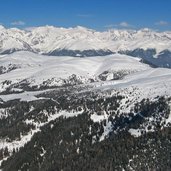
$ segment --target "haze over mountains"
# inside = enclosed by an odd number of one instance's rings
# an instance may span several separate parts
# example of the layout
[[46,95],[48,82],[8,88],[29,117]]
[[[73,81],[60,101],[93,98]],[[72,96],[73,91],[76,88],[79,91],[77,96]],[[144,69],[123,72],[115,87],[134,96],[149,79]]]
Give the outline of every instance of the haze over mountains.
[[107,31],[101,32],[79,26],[74,28],[59,28],[51,26],[35,27],[28,30],[22,30],[14,28],[7,29],[2,26],[0,28],[0,54],[9,54],[16,51],[28,51],[41,54],[57,56],[82,56],[80,57],[89,56],[103,56],[108,55],[114,53],[120,53],[130,55],[128,56],[140,57],[149,63],[155,66],[166,67],[171,67],[171,31],[162,32],[158,32],[153,30],[148,29],[134,30],[117,30],[115,29]]

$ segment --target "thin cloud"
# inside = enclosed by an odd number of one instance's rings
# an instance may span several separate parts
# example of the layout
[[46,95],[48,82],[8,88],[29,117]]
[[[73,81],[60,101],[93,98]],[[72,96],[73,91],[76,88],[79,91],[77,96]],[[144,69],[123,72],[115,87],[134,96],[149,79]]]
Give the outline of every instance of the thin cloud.
[[124,28],[122,27],[127,28],[132,27],[134,26],[126,22],[121,22],[117,24],[110,24],[103,27],[107,28],[120,27],[121,27]]
[[123,27],[132,27],[132,25],[126,22],[122,22],[118,24],[120,25],[118,26]]
[[94,15],[88,14],[77,14],[77,17],[88,18],[92,17]]
[[154,24],[160,26],[165,26],[169,24],[167,21],[159,21]]
[[17,26],[24,26],[26,23],[23,21],[15,21],[10,23],[12,24],[10,25]]

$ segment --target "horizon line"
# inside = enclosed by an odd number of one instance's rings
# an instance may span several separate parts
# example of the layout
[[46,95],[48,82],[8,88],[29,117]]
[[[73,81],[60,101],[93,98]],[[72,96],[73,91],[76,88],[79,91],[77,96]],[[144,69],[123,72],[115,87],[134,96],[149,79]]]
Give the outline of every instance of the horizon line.
[[118,27],[108,28],[104,26],[104,28],[107,28],[103,30],[99,30],[97,29],[84,26],[78,25],[67,27],[54,25],[50,25],[48,24],[35,26],[25,27],[17,26],[19,27],[15,26],[17,27],[11,26],[12,27],[4,25],[1,23],[0,22],[0,27],[2,27],[6,29],[16,29],[26,31],[32,31],[34,29],[44,27],[51,27],[64,29],[68,29],[83,28],[89,30],[100,32],[110,31],[115,30],[136,31],[144,30],[158,32],[171,32],[171,30],[167,30],[163,31],[159,29],[150,28],[150,27],[134,28],[120,28]]

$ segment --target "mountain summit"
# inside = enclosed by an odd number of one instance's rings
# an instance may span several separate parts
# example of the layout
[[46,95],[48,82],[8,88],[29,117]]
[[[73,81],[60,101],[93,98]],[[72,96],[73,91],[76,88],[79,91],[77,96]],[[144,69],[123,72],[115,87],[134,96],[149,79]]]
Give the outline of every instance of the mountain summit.
[[36,27],[29,30],[22,30],[13,28],[7,29],[2,26],[0,28],[0,54],[8,54],[17,51],[30,51],[36,53],[57,56],[101,56],[108,55],[114,53],[122,53],[127,54],[131,56],[140,57],[158,66],[167,67],[171,67],[171,62],[170,58],[171,54],[171,32],[157,32],[146,28],[139,30],[119,30],[113,29],[108,31],[100,32],[90,29],[84,27],[78,26],[74,28],[60,28],[52,26],[48,26]]

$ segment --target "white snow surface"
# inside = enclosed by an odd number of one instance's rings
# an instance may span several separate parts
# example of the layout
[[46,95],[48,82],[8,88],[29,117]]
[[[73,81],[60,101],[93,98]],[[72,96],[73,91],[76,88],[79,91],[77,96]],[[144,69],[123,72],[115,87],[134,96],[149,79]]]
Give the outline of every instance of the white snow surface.
[[135,137],[137,137],[141,136],[141,130],[137,129],[131,129],[130,128],[129,133]]
[[[27,81],[31,85],[35,85],[39,86],[43,84],[43,82],[48,80],[52,80],[51,85],[60,85],[62,79],[67,79],[74,74],[83,82],[88,84],[87,80],[91,79],[96,78],[105,71],[108,71],[110,74],[125,71],[129,74],[122,79],[116,80],[102,81],[95,79],[99,82],[91,83],[91,85],[94,85],[94,89],[100,89],[104,90],[111,89],[115,89],[125,91],[124,89],[127,89],[133,92],[133,94],[137,93],[141,94],[140,99],[147,97],[155,97],[158,95],[171,95],[171,69],[161,68],[152,68],[146,64],[141,63],[139,58],[135,58],[125,55],[116,54],[107,56],[99,57],[86,57],[82,58],[78,57],[52,57],[48,56],[40,55],[34,53],[22,51],[23,52],[16,52],[12,54],[8,55],[4,55],[0,56],[0,65],[7,68],[11,65],[17,66],[15,69],[3,74],[0,74],[0,92],[4,91],[9,86],[14,83],[19,83],[23,81]],[[34,100],[34,94],[38,92],[29,93],[25,92],[23,93],[16,94],[10,95],[1,95],[0,97],[6,101],[14,98],[14,97],[27,100]],[[13,89],[20,92],[23,90],[18,87]],[[3,83],[6,81],[11,81],[12,83],[8,85]],[[136,87],[136,90],[133,90],[132,87]]]
[[66,79],[70,76],[74,74],[84,82],[89,79],[95,78],[99,75],[105,71],[115,72],[125,70],[129,72],[133,72],[138,71],[145,70],[150,67],[139,62],[140,59],[131,57],[124,55],[116,54],[103,57],[86,57],[82,58],[78,57],[52,57],[48,56],[40,55],[34,53],[22,51],[23,52],[16,52],[12,54],[0,56],[0,66],[7,68],[12,66],[16,66],[16,69],[6,73],[0,75],[0,92],[4,91],[8,86],[8,85],[2,83],[6,80],[11,81],[11,84],[18,83],[22,81],[26,80],[32,85],[39,85],[43,84],[43,82],[48,80],[52,80],[51,85],[61,85],[61,80]]
[[[140,99],[145,98],[155,97],[159,95],[160,96],[171,96],[171,69],[159,68],[149,68],[149,69],[131,74],[127,76],[122,80],[118,80],[105,82],[104,81],[103,86],[99,86],[99,88],[104,90],[111,89],[118,89],[122,90],[126,89],[132,91],[133,94],[136,94],[136,91],[142,95],[140,98]],[[138,89],[133,89],[133,88],[137,88]],[[97,87],[98,89],[98,84]]]
[[[9,64],[18,66],[18,68],[16,69],[0,75],[0,87],[1,91],[6,88],[3,84],[4,80],[12,81],[12,83],[19,83],[20,81],[27,80],[33,85],[40,85],[44,81],[51,79],[58,81],[61,79],[66,79],[73,74],[80,77],[80,79],[86,80],[92,78],[94,78],[101,74],[105,71],[113,72],[122,71],[130,71],[129,74],[122,79],[118,80],[99,81],[92,83],[84,83],[90,85],[91,84],[93,88],[90,90],[95,91],[99,88],[101,91],[110,90],[112,91],[111,96],[118,93],[128,98],[121,100],[122,112],[129,113],[131,108],[136,102],[140,102],[144,98],[149,98],[152,100],[159,96],[171,96],[171,69],[161,68],[152,68],[145,64],[141,63],[139,58],[134,58],[129,56],[117,54],[107,56],[99,57],[86,57],[82,58],[78,57],[52,57],[40,55],[29,52],[17,52],[12,54],[0,56],[0,65],[8,68]],[[49,91],[48,89],[43,91],[33,91],[25,92],[14,94],[0,95],[0,99],[6,101],[15,99],[19,99],[23,101],[30,101],[39,99],[35,96],[45,91]],[[100,122],[103,120],[109,118],[106,114],[99,116],[95,113],[91,115],[91,119],[95,122]],[[100,140],[103,140],[110,130],[110,123],[108,123],[104,129],[105,131]],[[130,130],[130,132],[136,136],[138,136],[137,130]],[[129,103],[125,104],[127,99],[129,99]],[[170,116],[169,118],[166,123],[170,122]]]
[[[141,94],[140,99],[142,98],[151,96],[154,97],[158,95],[171,95],[171,69],[161,68],[152,68],[145,64],[141,63],[139,58],[135,58],[125,55],[116,54],[107,56],[99,57],[86,57],[82,58],[78,57],[54,57],[46,56],[24,51],[25,52],[16,52],[12,54],[0,56],[0,66],[8,68],[9,64],[17,66],[17,68],[13,70],[6,73],[0,75],[0,92],[4,91],[7,87],[14,83],[19,83],[27,79],[30,85],[42,85],[44,81],[53,80],[49,85],[60,85],[62,79],[67,79],[74,74],[78,77],[85,83],[89,83],[85,80],[96,78],[105,71],[112,73],[127,71],[129,74],[122,79],[118,80],[100,81],[90,84],[94,85],[95,89],[100,89],[104,90],[111,89],[115,89],[124,91],[124,89],[130,89],[135,95],[136,91]],[[25,92],[21,93],[12,95],[1,95],[0,97],[6,101],[11,99],[18,98],[28,100],[34,100],[34,94],[38,92],[29,93]],[[4,84],[5,80],[13,82],[8,85]],[[19,87],[12,90],[23,91]],[[136,87],[136,90],[132,90],[132,87]]]
[[34,51],[40,53],[49,53],[55,50],[63,49],[72,50],[81,50],[79,51],[88,50],[110,50],[116,52],[122,50],[133,50],[137,48],[147,49],[150,48],[155,48],[159,53],[163,50],[167,49],[171,50],[171,31],[163,32],[158,32],[150,29],[132,30],[122,30],[112,29],[107,31],[101,32],[83,27],[79,26],[72,28],[64,28],[49,26],[36,27],[31,29],[23,30],[18,29],[14,28],[7,29],[2,26],[0,28],[0,48],[1,52],[12,49],[21,50],[25,50]]
[[[33,101],[42,99],[46,99],[44,98],[37,98],[36,95],[38,95],[42,93],[47,92],[48,90],[44,90],[40,91],[26,91],[22,93],[18,93],[14,94],[16,93],[4,95],[0,95],[0,98],[5,102],[16,99],[19,99],[21,101],[28,101],[26,102]],[[50,91],[51,91],[50,89],[49,92]]]
[[[131,107],[137,102],[142,100],[144,98],[149,98],[153,99],[157,96],[171,96],[171,69],[161,68],[152,68],[145,64],[141,63],[139,58],[134,58],[129,56],[117,54],[107,56],[99,57],[86,57],[82,58],[76,57],[52,57],[48,56],[40,55],[34,53],[22,51],[23,52],[18,52],[8,55],[0,55],[0,66],[7,68],[11,65],[16,66],[16,69],[0,75],[0,93],[9,85],[4,85],[3,83],[5,80],[10,81],[13,83],[18,83],[24,80],[28,80],[32,85],[40,85],[45,81],[51,79],[55,79],[57,82],[61,79],[66,79],[73,74],[74,74],[84,80],[95,78],[101,74],[105,71],[113,72],[124,71],[129,71],[129,74],[122,79],[118,80],[100,81],[93,83],[85,83],[93,85],[92,91],[99,89],[103,91],[110,90],[117,94],[117,92],[122,95],[126,96],[129,100],[129,104],[125,103],[126,99],[122,99],[122,112],[129,112]],[[16,140],[12,142],[8,142],[5,140],[0,140],[0,147],[7,147],[11,153],[13,148],[19,148],[26,144],[36,132],[40,131],[40,127],[46,124],[52,120],[54,120],[60,116],[68,117],[72,117],[82,113],[82,111],[77,113],[62,111],[50,116],[47,123],[40,124],[36,123],[36,129],[31,131],[26,135],[21,138],[21,140]],[[44,90],[42,91],[33,91],[25,92],[14,94],[0,95],[0,99],[6,101],[15,99],[19,99],[23,101],[28,101],[37,100],[36,95],[40,94],[45,91],[51,91],[49,90]],[[108,115],[104,113],[104,115],[100,116],[95,113],[91,115],[91,119],[95,122],[100,122],[103,120],[108,118]],[[111,129],[111,124],[109,121],[104,128],[104,132],[100,139],[101,142],[107,136]],[[139,130],[130,129],[129,132],[134,136],[138,137],[141,133],[137,131]],[[4,111],[0,110],[0,116],[4,115]],[[170,115],[166,123],[171,122]],[[32,120],[26,120],[26,123],[32,122]],[[17,88],[15,89],[21,91],[21,89]]]

